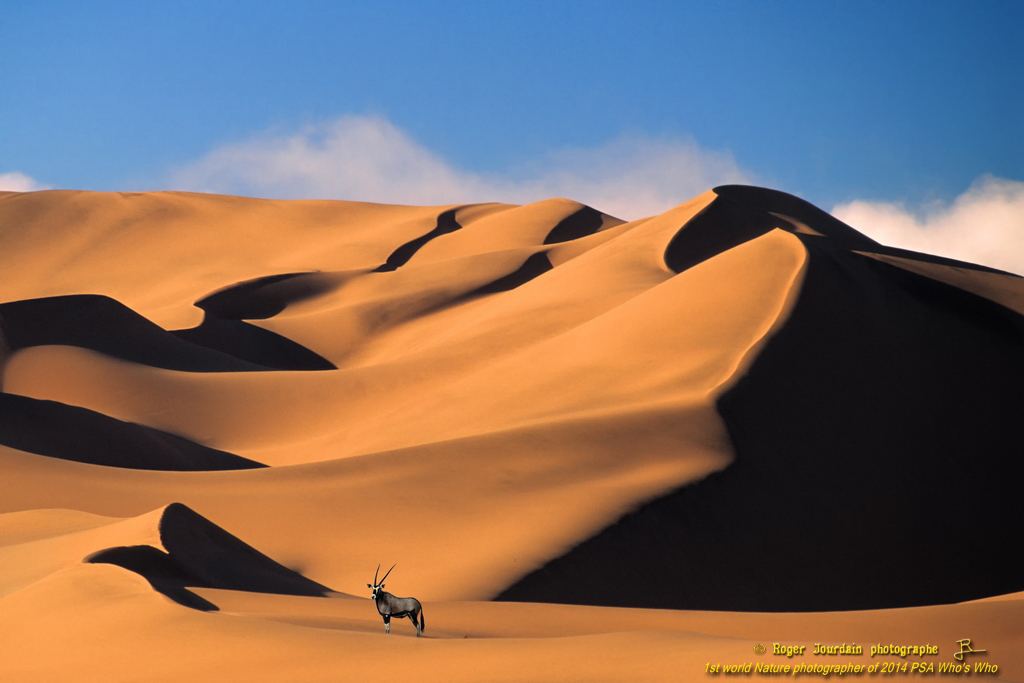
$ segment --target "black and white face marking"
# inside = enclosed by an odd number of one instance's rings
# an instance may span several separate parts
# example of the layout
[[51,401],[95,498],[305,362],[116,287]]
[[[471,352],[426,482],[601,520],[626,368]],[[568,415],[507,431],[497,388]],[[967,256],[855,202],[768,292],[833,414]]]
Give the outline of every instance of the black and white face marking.
[[367,583],[367,587],[371,588],[371,598],[376,599],[379,592],[382,592],[384,587],[384,583],[388,576],[397,564],[392,566],[378,582],[378,575],[380,567],[379,563],[376,572],[375,570],[374,582],[371,584]]

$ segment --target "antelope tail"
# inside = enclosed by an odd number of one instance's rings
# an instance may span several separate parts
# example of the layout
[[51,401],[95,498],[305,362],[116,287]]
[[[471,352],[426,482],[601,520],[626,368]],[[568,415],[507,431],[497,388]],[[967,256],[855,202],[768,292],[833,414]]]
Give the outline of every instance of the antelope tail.
[[422,610],[422,606],[419,613],[419,625],[421,633],[425,632],[425,618],[423,608]]

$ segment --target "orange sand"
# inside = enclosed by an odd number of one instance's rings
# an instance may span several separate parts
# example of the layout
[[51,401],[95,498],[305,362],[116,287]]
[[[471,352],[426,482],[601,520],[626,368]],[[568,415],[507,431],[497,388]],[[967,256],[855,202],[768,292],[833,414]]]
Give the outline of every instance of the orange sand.
[[[774,359],[781,353],[829,354],[812,340],[836,318],[889,307],[897,323],[877,323],[897,338],[930,324],[982,357],[1003,359],[1007,383],[966,399],[973,385],[920,383],[921,410],[956,410],[968,432],[988,423],[992,438],[978,436],[979,452],[1020,436],[1002,415],[1019,409],[1019,348],[1024,282],[1015,276],[877,245],[819,210],[781,193],[733,187],[708,192],[659,216],[627,223],[562,198],[524,206],[403,207],[328,201],[276,201],[180,193],[121,194],[54,191],[0,194],[0,377],[9,412],[0,434],[0,680],[438,680],[699,680],[706,662],[752,662],[754,642],[933,642],[946,660],[958,638],[972,637],[1001,668],[1000,680],[1024,680],[1024,576],[1006,569],[999,554],[944,570],[942,557],[916,556],[900,569],[940,577],[928,590],[957,604],[927,606],[910,585],[880,609],[770,613],[651,608],[651,593],[668,594],[668,607],[702,605],[730,594],[731,577],[694,555],[658,564],[660,530],[676,524],[654,505],[759,460],[757,424],[807,430],[808,454],[771,450],[768,467],[791,467],[820,492],[812,500],[715,496],[693,503],[690,521],[728,539],[736,526],[772,518],[857,517],[854,490],[826,491],[843,460],[809,473],[799,458],[817,456],[843,415],[815,405],[793,413],[771,397],[781,381],[824,390],[839,403],[899,375],[871,324],[836,329],[853,376],[791,371]],[[404,619],[387,639],[365,588],[377,563],[399,562],[387,588],[423,600],[428,638],[417,640]],[[872,455],[900,438],[885,415],[907,405],[884,390],[853,408]],[[941,431],[923,429],[886,456],[922,467],[948,465]],[[785,583],[774,550],[751,556],[745,594]],[[955,537],[940,488],[912,509]],[[982,515],[1002,515],[1001,489],[972,492]],[[1001,459],[983,467],[997,482],[1012,479],[1021,466]],[[990,535],[1015,521],[1004,518],[956,522]],[[723,580],[686,584],[689,564]],[[935,362],[955,374],[961,360],[944,352]],[[571,596],[556,605],[564,580],[583,587]],[[242,470],[230,453],[268,466]],[[855,297],[834,310],[832,288]],[[839,608],[862,599],[836,589]],[[551,602],[494,602],[506,594]]]

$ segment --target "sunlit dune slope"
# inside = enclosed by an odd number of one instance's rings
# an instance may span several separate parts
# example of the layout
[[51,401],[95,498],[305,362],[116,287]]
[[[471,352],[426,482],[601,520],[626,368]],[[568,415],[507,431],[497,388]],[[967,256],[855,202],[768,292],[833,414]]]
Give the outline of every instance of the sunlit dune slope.
[[[869,610],[948,603],[1024,591],[1007,532],[1024,522],[1017,505],[1024,402],[1024,279],[997,270],[882,246],[801,199],[763,188],[725,185],[657,216],[627,223],[565,198],[529,204],[408,207],[325,201],[277,201],[178,193],[121,194],[54,191],[0,194],[0,514],[0,630],[7,638],[34,609],[61,614],[59,632],[69,638],[89,627],[147,653],[170,628],[221,644],[208,663],[232,667],[241,657],[279,650],[307,663],[287,669],[301,679],[374,642],[372,605],[361,599],[374,565],[399,561],[402,586],[442,614],[427,650],[409,655],[444,681],[465,678],[444,659],[457,650],[479,666],[532,652],[539,663],[608,646],[632,653],[603,659],[602,670],[622,673],[644,657],[726,650],[769,629],[802,634],[796,616],[746,616],[728,629],[712,615],[635,609],[782,611]],[[936,638],[956,620],[1019,617],[1019,599],[860,614],[865,632],[904,614],[907,633],[936,616]],[[553,607],[476,602],[581,603],[558,643],[537,622],[552,620]],[[817,613],[812,623],[841,635],[840,618]],[[479,631],[455,606],[494,624]],[[24,681],[40,677],[30,661],[19,659]],[[638,636],[647,618],[665,633]],[[989,631],[1009,643],[1020,633]]]

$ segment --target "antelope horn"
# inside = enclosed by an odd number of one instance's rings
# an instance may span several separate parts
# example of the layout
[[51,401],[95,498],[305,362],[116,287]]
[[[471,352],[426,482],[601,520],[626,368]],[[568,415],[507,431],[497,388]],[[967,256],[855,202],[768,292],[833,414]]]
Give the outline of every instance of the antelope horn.
[[379,573],[380,564],[378,564],[378,566],[376,570],[375,571],[374,582],[373,580],[374,585],[379,585],[377,579],[378,571]]
[[397,564],[396,562],[381,579],[380,583],[383,584],[387,577],[391,572]]

